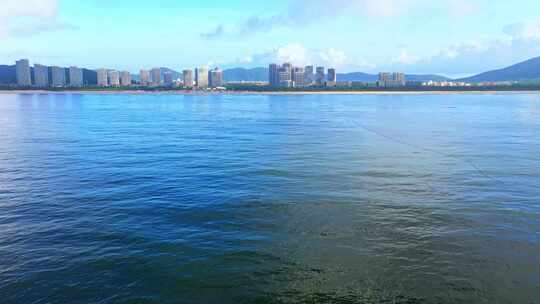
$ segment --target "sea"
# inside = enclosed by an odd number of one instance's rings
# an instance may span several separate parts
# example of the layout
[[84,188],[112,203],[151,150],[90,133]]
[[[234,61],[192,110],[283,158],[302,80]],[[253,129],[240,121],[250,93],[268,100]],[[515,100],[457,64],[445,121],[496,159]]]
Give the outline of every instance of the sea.
[[4,304],[87,303],[405,303],[540,303],[540,93],[388,94],[230,94],[85,94],[1,93],[0,98],[0,302]]

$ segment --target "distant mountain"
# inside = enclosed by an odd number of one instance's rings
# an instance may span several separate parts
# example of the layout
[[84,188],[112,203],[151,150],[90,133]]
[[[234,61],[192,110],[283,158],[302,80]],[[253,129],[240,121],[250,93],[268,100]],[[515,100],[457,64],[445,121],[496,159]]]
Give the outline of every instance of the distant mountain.
[[165,67],[161,67],[160,69],[161,75],[162,80],[164,78],[164,74],[168,72],[172,73],[172,77],[173,79],[177,79],[182,78],[182,73]]
[[[173,80],[178,79],[182,79],[182,73],[169,68],[164,67],[160,67],[160,74],[162,81],[164,78],[164,74],[168,72],[172,73],[173,79]],[[131,76],[132,80],[137,82],[140,81],[140,75],[138,71],[137,73],[131,74]]]
[[354,72],[350,73],[338,73],[337,76],[337,80],[345,82],[349,81],[362,82],[374,82],[378,80],[378,75],[371,74],[360,72]]
[[540,79],[540,57],[537,57],[511,66],[506,68],[486,72],[467,78],[459,79],[459,81],[472,82],[487,82],[508,81],[531,80],[536,79]]
[[15,66],[13,65],[0,65],[0,84],[12,84],[16,83],[16,77]]
[[268,68],[259,67],[259,68],[246,69],[244,68],[236,68],[224,70],[223,74],[224,81],[229,82],[250,81],[268,81]]
[[[240,81],[268,81],[268,68],[259,67],[251,69],[239,68],[228,69],[224,71],[224,79],[229,82]],[[359,72],[355,72],[353,73],[342,73],[337,75],[337,80],[341,81],[374,82],[378,80],[378,75]],[[412,81],[419,82],[432,80],[433,81],[447,81],[451,79],[438,75],[406,75],[407,81]]]
[[[378,79],[378,75],[359,72],[355,72],[351,73],[345,73],[337,75],[337,81],[348,81],[369,82],[376,82]],[[414,82],[437,81],[449,81],[450,79],[444,76],[427,74],[426,75],[406,74],[406,80],[409,81]]]
[[406,80],[412,82],[418,82],[435,81],[439,82],[446,81],[451,81],[451,79],[447,77],[439,75],[433,74],[406,74]]

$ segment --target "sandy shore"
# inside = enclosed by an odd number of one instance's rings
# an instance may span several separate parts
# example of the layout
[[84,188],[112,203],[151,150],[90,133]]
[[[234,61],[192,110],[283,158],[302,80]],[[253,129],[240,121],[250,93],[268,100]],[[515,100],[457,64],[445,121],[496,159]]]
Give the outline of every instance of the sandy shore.
[[289,92],[285,91],[214,91],[200,91],[182,90],[160,91],[128,90],[72,90],[60,91],[38,90],[0,90],[0,94],[52,94],[101,95],[399,95],[403,94],[410,95],[423,95],[427,94],[431,95],[462,94],[540,94],[540,91],[528,90],[491,90],[485,91],[481,90],[461,91],[456,90],[440,91],[422,90],[414,91],[376,91],[378,90],[370,91],[293,91]]

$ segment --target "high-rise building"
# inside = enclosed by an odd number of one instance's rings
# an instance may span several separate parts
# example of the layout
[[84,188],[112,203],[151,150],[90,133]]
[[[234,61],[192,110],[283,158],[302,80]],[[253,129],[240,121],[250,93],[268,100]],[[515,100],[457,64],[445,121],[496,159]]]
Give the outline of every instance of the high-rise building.
[[216,67],[216,68],[210,71],[209,74],[209,81],[210,87],[215,88],[224,86],[223,85],[223,71]]
[[160,86],[161,84],[161,69],[159,68],[153,68],[150,72],[152,86]]
[[309,86],[313,84],[315,79],[314,74],[314,66],[306,66],[305,69],[304,84],[307,86]]
[[172,72],[168,71],[164,73],[163,78],[164,78],[164,82],[165,86],[172,86],[173,84],[173,76]]
[[48,67],[43,65],[38,64],[34,64],[34,82],[36,87],[44,88],[49,86],[49,82]]
[[123,86],[131,86],[131,83],[132,81],[130,73],[127,71],[123,71],[121,72],[120,73],[120,85]]
[[278,85],[280,87],[287,88],[292,87],[292,78],[291,71],[289,66],[283,65],[278,71],[279,78]]
[[382,72],[384,73],[379,73],[379,79],[376,86],[390,88],[400,87],[404,87],[406,84],[405,75],[402,73],[390,73]]
[[147,70],[140,70],[139,79],[140,85],[144,86],[149,85],[150,81],[150,72]]
[[323,85],[325,81],[325,68],[323,67],[318,67],[316,68],[315,79],[315,84],[321,86],[319,85]]
[[293,65],[290,63],[285,63],[282,65],[282,69],[283,68],[289,71],[290,74],[291,72],[291,77],[292,79]]
[[325,68],[323,67],[317,67],[316,70],[315,81],[316,85],[320,86],[324,85],[325,81]]
[[195,80],[197,88],[201,89],[203,88],[207,88],[209,84],[208,81],[208,69],[204,67],[200,67],[196,69],[195,74]]
[[327,86],[333,87],[337,85],[337,76],[336,71],[334,68],[330,68],[328,69],[327,80]]
[[275,87],[279,86],[279,72],[280,66],[276,64],[270,64],[269,67],[269,85],[273,87]]
[[31,70],[29,64],[29,60],[25,59],[21,59],[21,60],[16,61],[16,77],[17,85],[20,86],[24,87],[28,87],[32,85],[31,74]]
[[62,68],[57,66],[53,66],[52,68],[51,66],[51,86],[54,87],[62,87],[66,86],[66,72],[65,68]]
[[293,70],[292,74],[292,78],[293,86],[299,88],[301,88],[305,86],[305,72],[304,68],[296,67],[294,67]]
[[328,71],[327,77],[327,81],[333,82],[337,82],[337,77],[336,70],[333,68],[329,68]]
[[69,68],[69,85],[72,87],[82,87],[83,85],[83,70],[77,67],[76,67],[73,66]]
[[110,86],[116,86],[116,87],[120,86],[120,76],[118,71],[110,70],[112,71],[108,71],[108,82]]
[[193,87],[193,71],[191,70],[184,70],[183,73],[183,79],[184,87],[189,88]]
[[395,83],[396,85],[401,86],[405,86],[406,84],[405,74],[403,73],[397,72],[392,74],[392,79]]
[[380,73],[379,74],[378,81],[382,83],[384,83],[390,80],[391,78],[391,74],[389,73],[382,72]]
[[101,87],[105,87],[109,85],[108,78],[108,71],[105,69],[98,69],[100,70],[96,70],[97,74],[97,85]]

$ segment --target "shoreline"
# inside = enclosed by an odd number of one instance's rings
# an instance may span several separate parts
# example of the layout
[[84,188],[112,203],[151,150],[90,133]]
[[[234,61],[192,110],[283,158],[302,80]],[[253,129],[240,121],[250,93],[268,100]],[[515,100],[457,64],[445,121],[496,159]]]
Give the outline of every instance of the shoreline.
[[257,91],[251,90],[241,91],[237,90],[225,91],[203,91],[181,90],[148,91],[144,90],[54,90],[0,90],[0,94],[27,94],[44,95],[48,94],[59,95],[129,95],[198,95],[202,96],[209,95],[438,95],[463,94],[540,94],[540,90],[390,90],[386,91],[382,90],[370,90],[360,91],[356,90],[330,91]]

